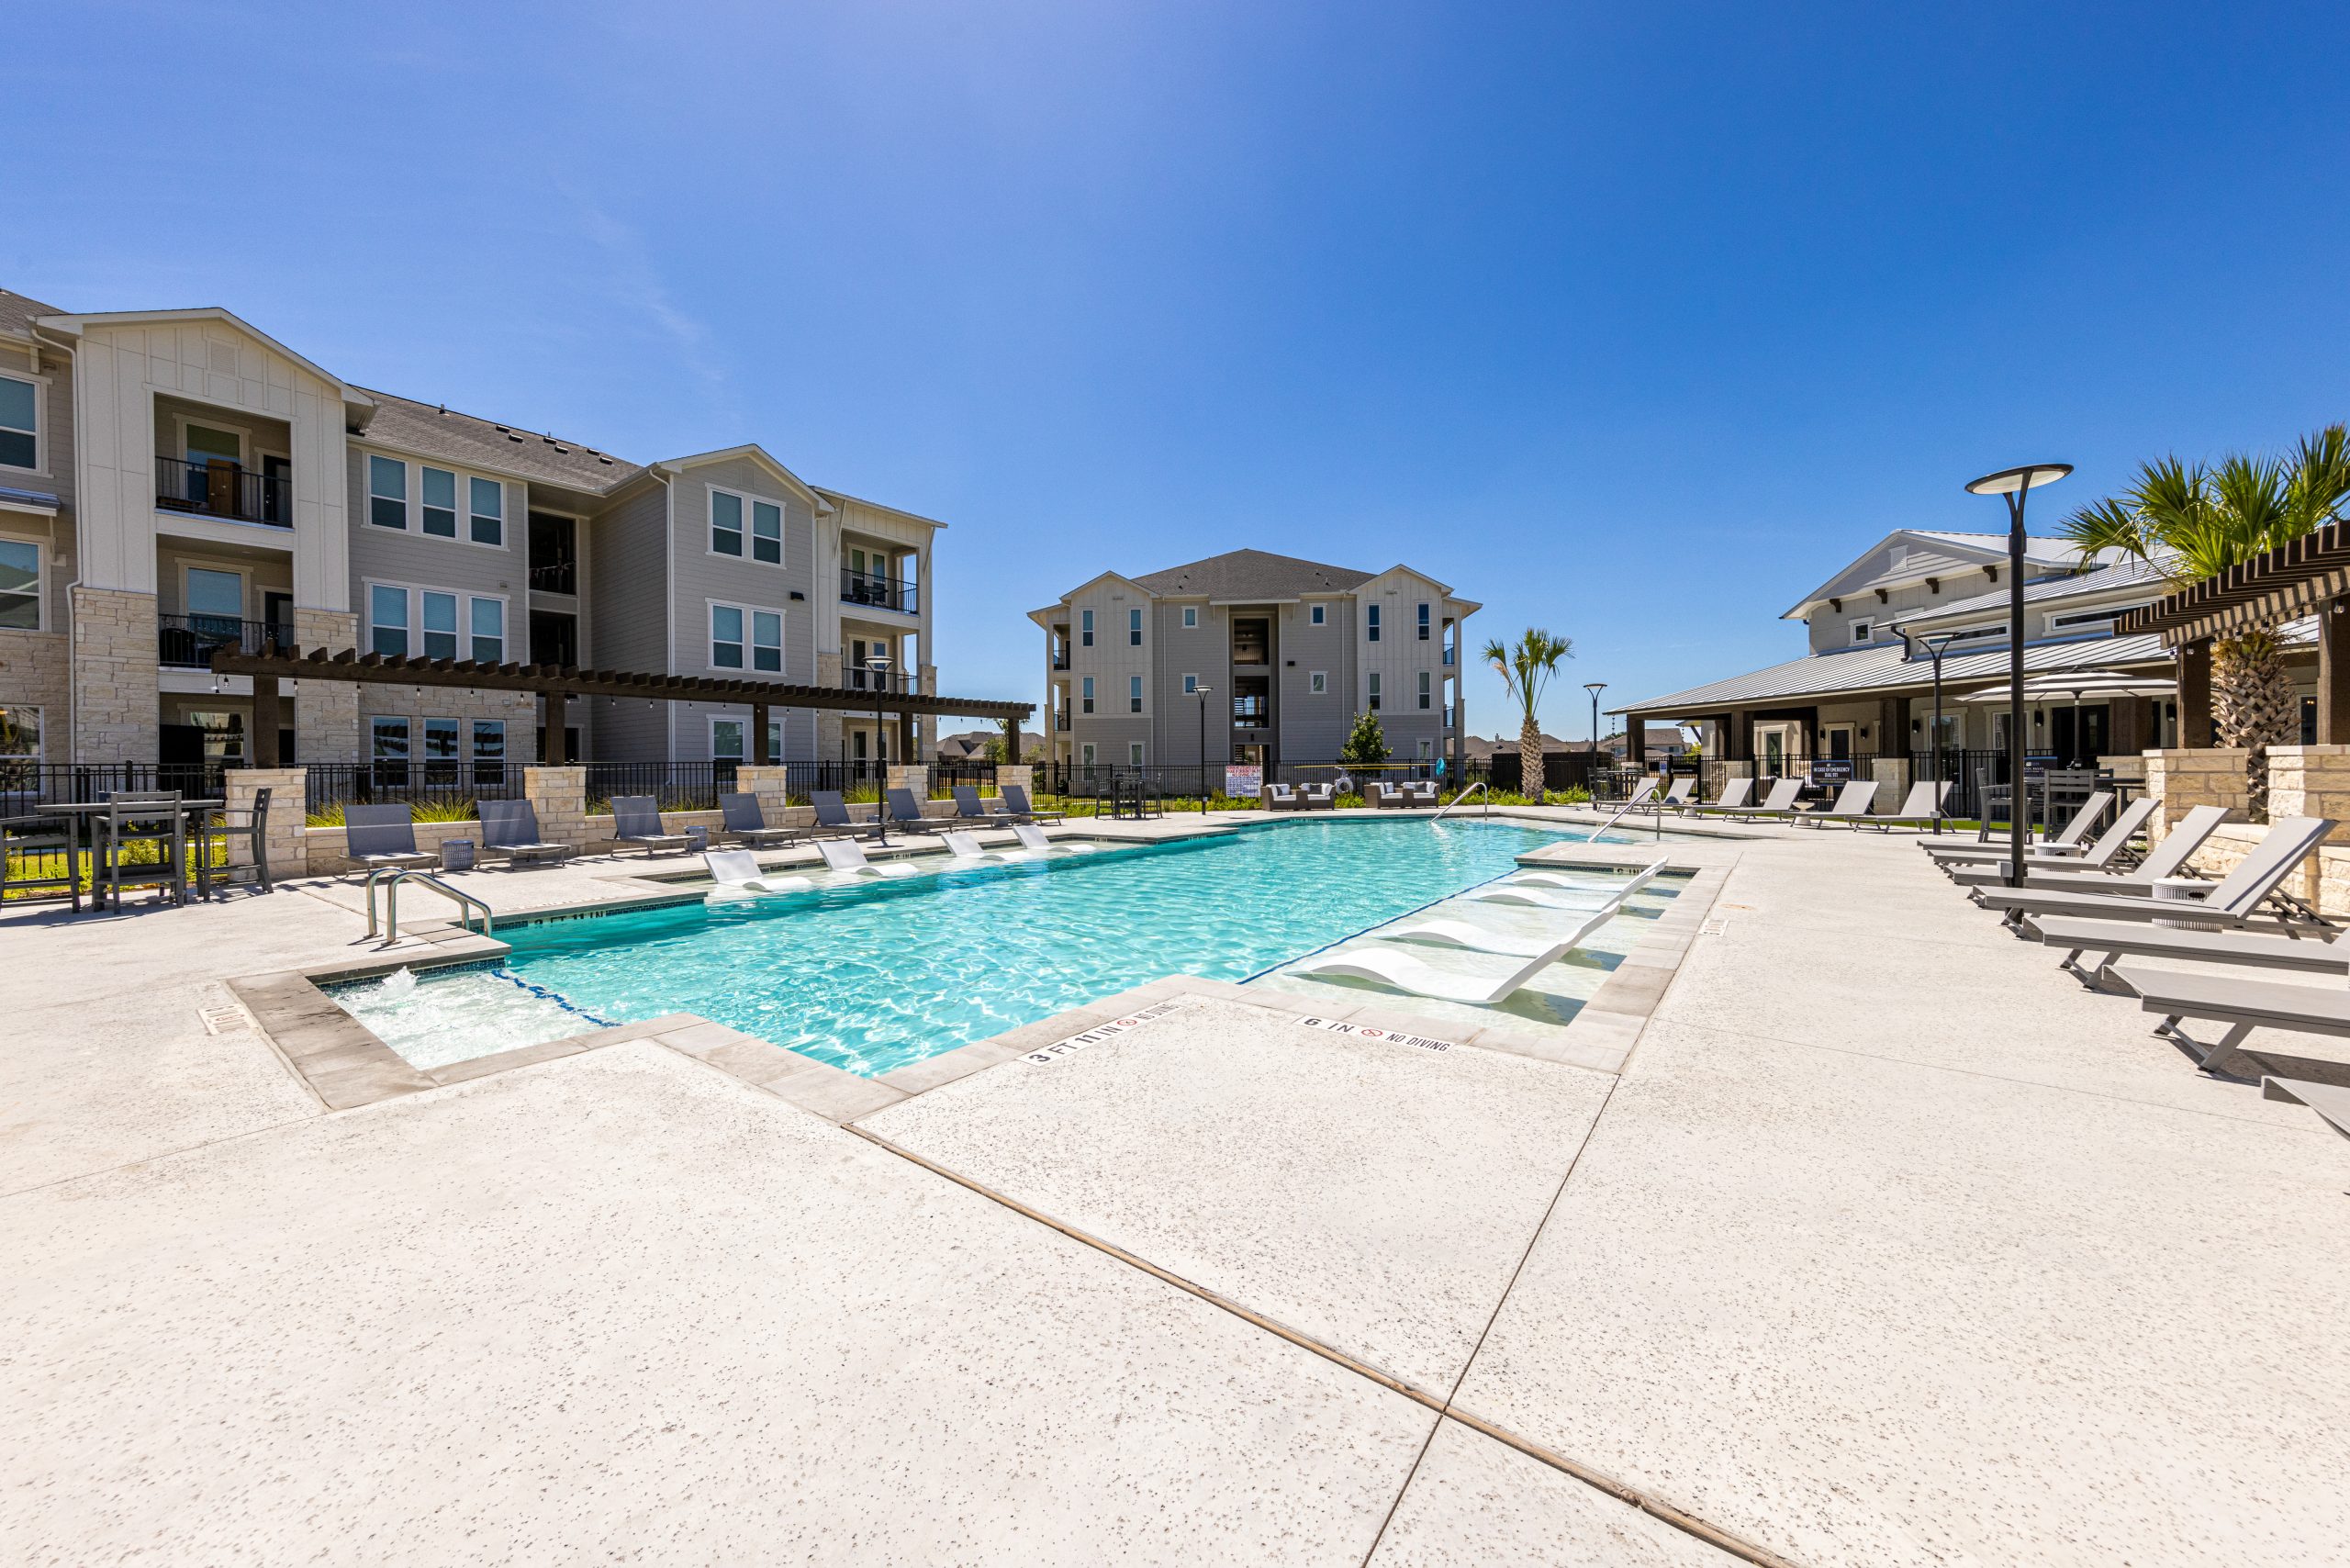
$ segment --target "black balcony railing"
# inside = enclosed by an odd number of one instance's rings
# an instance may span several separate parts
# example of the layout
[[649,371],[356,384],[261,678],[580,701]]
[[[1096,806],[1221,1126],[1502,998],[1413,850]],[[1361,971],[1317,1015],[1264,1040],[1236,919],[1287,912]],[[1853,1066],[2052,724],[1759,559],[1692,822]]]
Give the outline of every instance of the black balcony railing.
[[263,654],[271,641],[288,650],[295,644],[292,625],[207,615],[160,615],[159,620],[159,664],[166,667],[208,668],[214,653],[224,646],[247,654]]
[[918,694],[918,678],[904,672],[893,670],[885,674],[853,665],[846,672],[846,685],[851,689],[903,694]]
[[1066,733],[1071,729],[1071,714],[1065,710],[1058,712],[1055,717],[1055,729],[1059,732]]
[[532,564],[528,569],[529,587],[535,591],[566,595],[576,595],[576,563],[575,559],[565,558]]
[[290,528],[293,521],[289,478],[284,474],[251,472],[239,465],[219,460],[203,461],[161,456],[157,457],[156,501],[159,509]]
[[918,612],[917,586],[913,583],[859,572],[845,566],[842,570],[841,599],[845,602],[884,609],[909,614]]

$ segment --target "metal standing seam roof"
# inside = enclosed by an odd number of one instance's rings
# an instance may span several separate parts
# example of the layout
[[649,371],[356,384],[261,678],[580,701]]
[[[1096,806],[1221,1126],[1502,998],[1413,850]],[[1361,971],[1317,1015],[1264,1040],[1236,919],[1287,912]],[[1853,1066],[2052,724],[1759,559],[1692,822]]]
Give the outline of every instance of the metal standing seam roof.
[[[2161,586],[2170,581],[2165,570],[2154,564],[2131,559],[2092,571],[2026,584],[2023,599],[2028,603],[2105,592]],[[2005,587],[1893,620],[1897,629],[1926,625],[1942,620],[2007,608],[2010,599]]]

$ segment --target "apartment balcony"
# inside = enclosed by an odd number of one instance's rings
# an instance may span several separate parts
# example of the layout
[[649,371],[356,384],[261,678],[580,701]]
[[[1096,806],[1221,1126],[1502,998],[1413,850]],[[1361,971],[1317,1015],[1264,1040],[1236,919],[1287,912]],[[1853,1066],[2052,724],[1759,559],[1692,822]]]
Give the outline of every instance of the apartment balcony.
[[1237,730],[1256,730],[1265,728],[1269,721],[1270,706],[1268,700],[1261,696],[1242,696],[1234,699],[1232,704],[1232,725]]
[[906,672],[892,670],[885,674],[852,665],[845,672],[845,684],[851,689],[896,694],[920,694],[919,677]]
[[576,597],[577,590],[577,575],[576,561],[570,559],[533,564],[528,569],[528,584],[532,591]]
[[257,473],[225,460],[198,461],[158,455],[156,462],[156,505],[160,510],[291,529],[293,521],[290,476],[283,472]]
[[918,614],[917,587],[914,583],[859,572],[845,566],[841,574],[841,600],[845,603],[879,609],[908,615]]
[[1072,728],[1071,714],[1065,710],[1058,712],[1055,718],[1054,727],[1058,732],[1066,733]]
[[294,646],[294,632],[291,624],[277,624],[207,615],[166,615],[159,616],[159,666],[171,668],[209,668],[213,653],[225,646],[248,654],[260,654],[272,640],[286,649]]

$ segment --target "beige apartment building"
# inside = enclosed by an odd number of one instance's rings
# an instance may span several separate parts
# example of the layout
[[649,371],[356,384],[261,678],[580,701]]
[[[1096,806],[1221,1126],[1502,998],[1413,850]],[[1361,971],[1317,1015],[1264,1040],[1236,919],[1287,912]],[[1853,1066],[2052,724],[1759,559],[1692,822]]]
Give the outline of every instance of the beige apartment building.
[[1460,678],[1464,621],[1480,607],[1430,575],[1400,565],[1374,574],[1246,548],[1136,577],[1107,571],[1029,616],[1046,633],[1049,760],[1079,769],[1260,764],[1270,780],[1283,768],[1313,767],[1335,761],[1358,714],[1376,713],[1395,760],[1459,763],[1465,723]]
[[[237,763],[254,756],[250,680],[210,673],[214,649],[266,643],[442,657],[937,692],[931,636],[934,520],[807,483],[760,444],[743,444],[644,464],[555,434],[350,384],[224,308],[75,313],[0,290],[0,764]],[[532,700],[506,694],[292,682],[280,715],[280,759],[499,770],[542,753]],[[695,761],[753,756],[749,709],[602,700],[572,704],[573,757],[619,761]],[[771,756],[782,761],[925,757],[934,722],[792,711],[770,713]]]

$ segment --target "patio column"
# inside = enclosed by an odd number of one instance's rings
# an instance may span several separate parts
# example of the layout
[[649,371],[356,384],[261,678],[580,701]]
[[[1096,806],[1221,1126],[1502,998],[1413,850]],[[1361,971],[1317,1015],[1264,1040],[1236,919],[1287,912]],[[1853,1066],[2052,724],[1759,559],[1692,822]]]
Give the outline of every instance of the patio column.
[[766,703],[754,703],[752,707],[752,736],[751,756],[755,766],[767,767],[776,759],[771,756],[768,737],[769,721],[769,709]]
[[541,693],[541,722],[546,736],[541,764],[559,767],[570,763],[567,748],[566,720],[567,701],[565,694],[557,689]]
[[1908,735],[1908,697],[1885,695],[1880,697],[1874,751],[1879,757],[1906,758],[1909,750]]
[[1729,757],[1734,760],[1753,761],[1754,754],[1753,716],[1751,711],[1740,711],[1730,715],[1728,724],[1729,736]]
[[280,765],[279,730],[282,722],[279,680],[274,675],[257,675],[252,678],[252,764],[259,768],[277,768]]
[[2208,639],[2183,644],[2177,652],[2177,672],[2179,734],[2177,745],[2183,750],[2209,749],[2213,744],[2210,696],[2210,645]]
[[2319,616],[2319,653],[2317,690],[2317,744],[2323,745],[2350,745],[2350,599],[2334,599],[2322,605]]
[[1018,764],[1024,760],[1021,756],[1020,722],[1017,718],[1008,718],[1002,721],[1006,745],[1006,761],[1011,764]]
[[1628,767],[1645,770],[1645,727],[1643,720],[1638,716],[1628,713],[1625,717],[1626,741],[1626,762]]

